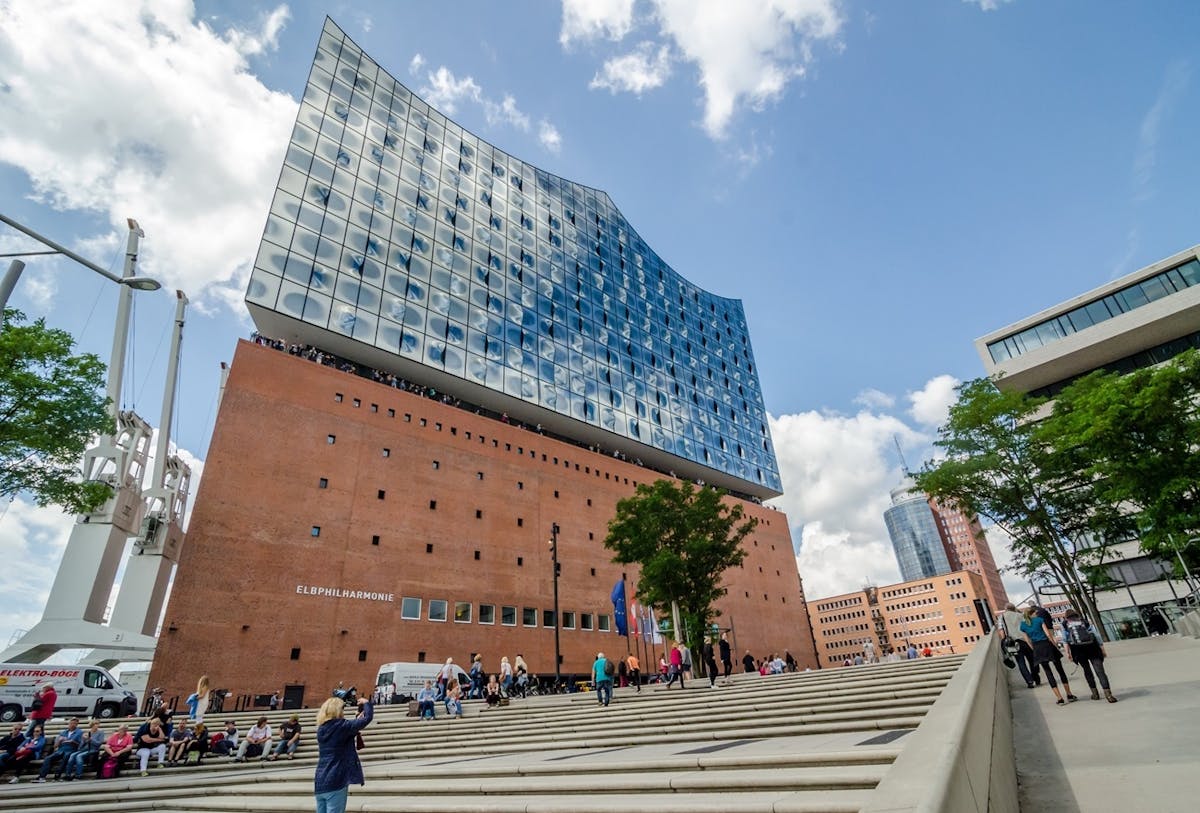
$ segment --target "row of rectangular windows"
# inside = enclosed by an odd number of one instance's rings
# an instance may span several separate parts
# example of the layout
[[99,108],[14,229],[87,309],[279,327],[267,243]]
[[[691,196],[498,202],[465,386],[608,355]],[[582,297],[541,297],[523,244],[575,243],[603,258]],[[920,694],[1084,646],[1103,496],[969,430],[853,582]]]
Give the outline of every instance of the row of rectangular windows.
[[[401,620],[425,620],[435,622],[445,622],[450,620],[450,601],[437,599],[428,600],[426,616],[422,615],[423,599],[415,597],[401,597]],[[611,615],[604,613],[598,614],[569,611],[561,611],[561,629],[606,632],[611,632]],[[473,616],[473,606],[471,602],[457,601],[453,603],[453,622],[458,623],[474,623],[493,625],[497,623],[496,604],[479,603],[477,616]],[[539,626],[539,609],[532,607],[521,607],[520,612],[520,626],[534,628]],[[499,623],[503,626],[518,626],[518,610],[516,606],[500,605]],[[555,627],[555,615],[553,610],[540,610],[541,627],[551,628]]]
[[994,362],[1000,363],[1056,341],[1086,328],[1139,308],[1159,299],[1200,284],[1200,261],[1193,259],[1185,263],[1128,286],[1103,297],[987,345],[990,354]]

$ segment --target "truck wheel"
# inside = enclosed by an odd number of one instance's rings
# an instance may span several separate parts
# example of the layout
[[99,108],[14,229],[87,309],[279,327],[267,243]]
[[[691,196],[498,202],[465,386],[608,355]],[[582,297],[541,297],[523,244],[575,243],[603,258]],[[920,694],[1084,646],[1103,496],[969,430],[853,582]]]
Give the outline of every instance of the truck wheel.
[[10,704],[0,707],[0,722],[9,723],[19,721],[24,719],[23,711],[20,705]]
[[103,703],[97,709],[95,717],[102,719],[113,719],[119,715],[119,709],[117,705],[110,703]]

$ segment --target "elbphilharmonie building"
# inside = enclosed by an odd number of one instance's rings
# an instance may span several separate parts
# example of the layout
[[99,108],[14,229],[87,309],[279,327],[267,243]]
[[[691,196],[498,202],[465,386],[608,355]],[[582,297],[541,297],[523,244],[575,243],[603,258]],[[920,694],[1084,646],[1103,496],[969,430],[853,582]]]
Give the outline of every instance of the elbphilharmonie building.
[[[744,564],[725,573],[718,622],[740,656],[790,651],[802,665],[818,665],[786,515],[762,503],[782,491],[742,305],[696,287],[657,256],[602,191],[553,176],[465,131],[402,85],[326,20],[245,295],[257,334],[236,344],[150,680],[185,697],[198,674],[209,673],[213,684],[253,696],[283,689],[287,705],[313,704],[338,681],[369,686],[380,663],[482,659],[489,672],[521,652],[535,674],[586,673],[597,651],[634,652],[656,664],[665,643],[646,628],[657,620],[630,605],[631,636],[621,637],[612,595],[619,582],[637,596],[638,567],[616,564],[603,543],[618,502],[634,495],[638,486],[664,478],[718,486],[758,524],[746,541]],[[209,642],[220,640],[222,654],[214,667]]]
[[427,105],[385,71],[328,20],[320,39],[246,298],[256,323],[266,335],[293,335],[402,373],[408,378],[589,441],[742,493],[766,497],[782,491],[741,302],[701,290],[665,263],[638,234],[605,192],[560,178],[491,146]]

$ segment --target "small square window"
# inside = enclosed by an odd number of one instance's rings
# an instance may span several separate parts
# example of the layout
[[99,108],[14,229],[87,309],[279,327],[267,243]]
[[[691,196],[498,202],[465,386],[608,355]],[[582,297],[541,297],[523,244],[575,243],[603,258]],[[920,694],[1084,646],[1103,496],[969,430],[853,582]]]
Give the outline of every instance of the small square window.
[[301,652],[301,648],[297,647],[291,648],[290,659],[297,662],[300,658]]
[[590,613],[580,613],[580,629],[587,631],[591,631],[593,628],[593,615]]
[[378,405],[373,403],[371,404],[370,405],[370,410],[373,414],[378,412]]
[[437,471],[440,467],[440,462],[437,460],[433,460],[432,463],[432,468]]
[[426,546],[426,553],[428,554],[432,554],[433,552],[433,543],[427,543]]
[[598,614],[598,630],[602,632],[609,632],[611,628],[611,617],[607,614]]
[[405,413],[402,419],[406,422],[411,422],[412,417],[410,413]]
[[562,614],[562,629],[571,630],[575,629],[575,613],[570,611],[564,611]]
[[337,394],[336,392],[334,398],[335,402],[342,402],[344,397],[342,393],[338,392]]
[[386,491],[381,489],[377,491],[377,498],[380,500],[384,500],[386,497]]
[[484,474],[482,471],[478,471],[477,474],[477,480],[483,480],[484,478]]
[[482,519],[483,513],[481,509],[476,509],[475,514],[476,519]]
[[393,408],[389,408],[388,410],[387,408],[387,413],[388,417],[393,418],[395,417],[395,411]]
[[390,448],[384,447],[382,450],[382,457],[386,458],[390,457]]
[[523,566],[523,557],[518,556],[517,559],[517,566],[519,567]]
[[436,510],[437,505],[437,501],[435,500],[430,500],[429,502],[429,506],[430,510]]
[[423,418],[419,418],[419,424],[422,428],[423,427],[427,426],[427,419]]
[[368,650],[360,650],[358,654],[358,662],[364,662],[367,660]]
[[323,477],[319,478],[319,482],[318,487],[321,489],[328,489],[328,479]]
[[593,577],[597,576],[596,575],[596,570],[593,566],[593,568],[590,568],[590,575]]
[[479,624],[495,624],[495,605],[487,604],[479,604]]
[[524,486],[524,484],[522,481],[518,481],[517,484],[518,490],[523,490]]
[[311,537],[319,537],[321,530],[320,526],[314,526],[311,526],[310,533]]
[[435,430],[440,432],[441,430],[442,432],[442,423],[438,422],[435,422]]
[[447,620],[448,604],[447,600],[429,600],[428,620],[433,621],[444,622]]
[[555,499],[558,499],[560,495],[558,490],[554,490],[553,495]]
[[589,540],[594,540],[594,532],[593,532],[588,531],[588,536]]
[[336,440],[336,436],[330,433],[327,437],[327,445],[331,445],[335,444]]
[[361,400],[358,398],[354,398],[352,402],[353,407],[358,408],[361,406]]
[[501,611],[501,624],[505,626],[516,626],[517,611],[515,606],[502,606]]
[[542,623],[543,627],[554,627],[556,618],[553,610],[542,610]]
[[410,597],[403,597],[401,604],[401,618],[407,620],[419,620],[421,617],[421,599]]
[[586,502],[587,506],[591,507],[592,505],[592,499],[590,498],[588,498]]
[[475,550],[474,553],[474,560],[478,562],[481,558],[481,551],[479,550]]
[[525,607],[522,610],[522,625],[528,627],[537,627],[537,608]]
[[372,535],[371,540],[371,545],[378,546],[380,543],[380,535]]
[[517,520],[517,526],[519,527],[523,527],[523,518],[518,517]]
[[455,623],[470,623],[472,619],[472,604],[469,602],[461,602],[455,602],[454,611],[454,619]]

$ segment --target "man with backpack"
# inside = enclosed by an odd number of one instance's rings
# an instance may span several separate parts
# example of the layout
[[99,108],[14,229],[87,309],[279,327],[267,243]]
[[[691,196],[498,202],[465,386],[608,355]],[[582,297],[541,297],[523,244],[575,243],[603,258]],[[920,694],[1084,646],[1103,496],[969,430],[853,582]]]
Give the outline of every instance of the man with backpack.
[[1103,663],[1106,656],[1100,637],[1095,628],[1082,618],[1078,611],[1071,609],[1064,614],[1063,629],[1070,659],[1082,667],[1085,679],[1090,687],[1092,700],[1100,700],[1100,695],[1096,685],[1097,676],[1106,699],[1110,704],[1118,701],[1111,692],[1108,678]]
[[611,701],[613,680],[616,673],[616,668],[612,661],[606,659],[603,652],[599,652],[593,665],[592,672],[599,705],[607,707]]

